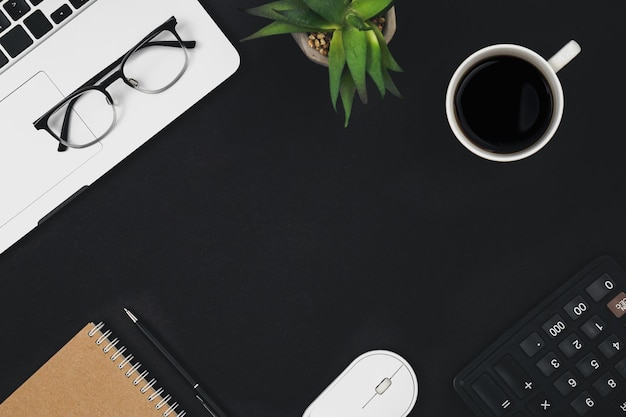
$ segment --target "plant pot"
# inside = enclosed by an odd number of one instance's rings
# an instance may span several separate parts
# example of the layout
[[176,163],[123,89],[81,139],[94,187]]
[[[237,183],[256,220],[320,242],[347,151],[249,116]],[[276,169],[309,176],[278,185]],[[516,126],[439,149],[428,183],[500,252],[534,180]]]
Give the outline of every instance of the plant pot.
[[[307,33],[294,33],[292,35],[297,44],[305,55],[312,61],[323,66],[328,66],[328,57],[323,55],[315,49],[309,46],[308,42],[309,38]],[[383,30],[383,35],[388,45],[395,33],[396,29],[396,20],[395,7],[391,7],[385,15],[385,22]]]

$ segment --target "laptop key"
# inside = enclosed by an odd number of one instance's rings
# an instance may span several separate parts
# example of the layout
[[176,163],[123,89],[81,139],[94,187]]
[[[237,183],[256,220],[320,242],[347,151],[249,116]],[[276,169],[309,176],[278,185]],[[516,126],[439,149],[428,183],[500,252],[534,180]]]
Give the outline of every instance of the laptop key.
[[0,68],[7,64],[9,61],[7,57],[1,52],[0,53]]
[[37,10],[23,20],[26,27],[30,30],[31,34],[37,39],[39,39],[49,32],[53,27],[52,23],[47,19],[41,10]]
[[11,24],[11,23],[5,15],[0,10],[0,33],[7,29]]
[[86,4],[89,0],[70,0],[70,2],[75,9],[77,9],[81,7]]
[[31,4],[34,6],[36,6],[40,4],[43,0],[30,0]]
[[5,34],[4,36],[0,37],[0,43],[11,57],[14,58],[34,43],[32,39],[21,25],[18,25]]
[[72,14],[72,10],[69,5],[65,4],[64,4],[56,10],[51,14],[51,19],[57,24],[61,23],[63,21],[67,18]]
[[6,11],[13,20],[16,21],[23,17],[27,13],[30,11],[30,7],[25,0],[13,0],[6,2],[3,6]]

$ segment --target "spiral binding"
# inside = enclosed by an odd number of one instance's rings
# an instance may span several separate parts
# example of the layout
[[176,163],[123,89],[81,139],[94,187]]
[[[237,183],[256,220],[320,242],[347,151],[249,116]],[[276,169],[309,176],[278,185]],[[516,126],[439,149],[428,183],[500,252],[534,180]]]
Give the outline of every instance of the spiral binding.
[[[133,375],[138,374],[132,381],[133,386],[139,387],[142,382],[145,382],[138,391],[142,394],[146,394],[157,382],[156,378],[152,378],[148,381],[146,378],[149,373],[146,369],[140,372],[139,368],[142,366],[139,362],[132,363],[134,356],[129,353],[125,356],[123,355],[127,350],[125,346],[118,347],[119,339],[115,337],[111,339],[112,334],[111,330],[103,331],[104,323],[100,322],[93,327],[87,334],[92,338],[100,331],[99,337],[95,340],[96,345],[101,346],[104,344],[102,350],[104,354],[108,354],[113,350],[110,360],[115,363],[119,358],[123,359],[116,365],[120,371],[125,371],[124,376],[130,380]],[[165,409],[162,413],[163,417],[168,417],[173,413],[175,413],[173,417],[185,417],[186,411],[182,410],[178,413],[176,409],[179,405],[177,402],[169,403],[172,398],[169,394],[163,395],[164,390],[162,387],[157,389],[146,398],[148,402],[153,402],[158,398],[160,399],[155,404],[155,410]],[[128,369],[124,369],[128,366]]]

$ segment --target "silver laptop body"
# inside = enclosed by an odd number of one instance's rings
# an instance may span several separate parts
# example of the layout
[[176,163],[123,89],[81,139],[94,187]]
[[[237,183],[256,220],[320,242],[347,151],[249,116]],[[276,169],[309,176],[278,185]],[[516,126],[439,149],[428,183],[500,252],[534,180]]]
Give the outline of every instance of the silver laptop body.
[[[197,0],[42,0],[21,0],[21,2],[0,1],[0,34],[0,63],[5,62],[0,69],[0,208],[0,254],[37,225],[43,218],[78,191],[91,184],[235,72],[239,65],[239,55]],[[176,30],[183,41],[196,41],[195,47],[187,50],[187,67],[178,80],[164,91],[154,94],[146,94],[117,79],[107,89],[113,99],[116,118],[115,124],[102,140],[88,147],[57,152],[59,142],[45,130],[36,130],[32,123],[63,98],[122,56],[148,34],[173,16],[177,19]],[[20,41],[30,42],[24,35],[31,37],[32,43],[26,47],[18,45]],[[85,127],[90,130],[89,122],[85,121]]]

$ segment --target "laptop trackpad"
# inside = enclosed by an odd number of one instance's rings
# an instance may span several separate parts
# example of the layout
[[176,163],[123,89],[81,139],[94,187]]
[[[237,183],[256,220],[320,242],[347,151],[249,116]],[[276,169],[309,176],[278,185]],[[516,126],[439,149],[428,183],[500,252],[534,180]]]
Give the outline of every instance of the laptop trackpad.
[[[34,129],[33,122],[64,97],[44,72],[39,72],[16,90],[0,101],[0,117],[2,128],[0,136],[0,206],[0,227],[6,223],[29,205],[48,191],[92,157],[103,149],[101,142],[84,149],[70,149],[65,152],[57,152],[58,142],[46,131]],[[90,134],[87,127],[83,124],[86,134]]]

